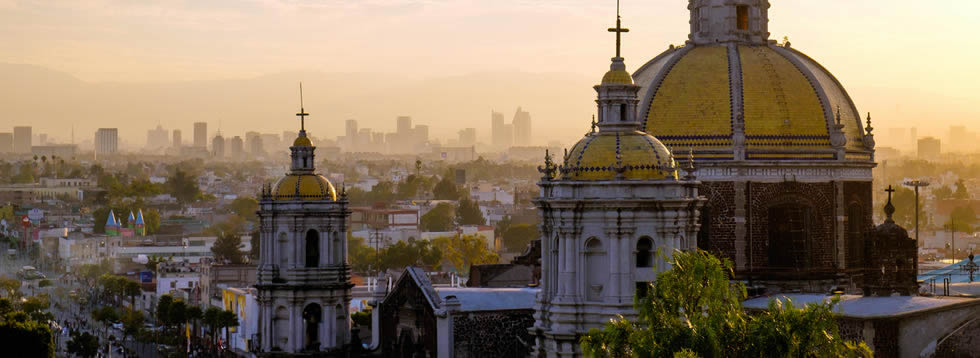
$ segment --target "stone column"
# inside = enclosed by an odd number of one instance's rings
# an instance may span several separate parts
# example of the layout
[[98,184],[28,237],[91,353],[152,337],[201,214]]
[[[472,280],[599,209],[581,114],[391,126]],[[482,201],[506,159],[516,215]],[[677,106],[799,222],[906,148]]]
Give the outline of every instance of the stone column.
[[321,326],[320,339],[322,343],[322,347],[337,347],[335,340],[336,336],[334,333],[336,329],[335,309],[333,304],[327,303],[320,303],[323,309],[322,313],[326,316],[322,318]]
[[834,234],[836,238],[835,260],[837,269],[842,270],[845,268],[845,255],[846,251],[845,240],[845,227],[846,213],[844,201],[844,183],[840,181],[833,182],[836,195],[835,194],[834,216],[836,217]]

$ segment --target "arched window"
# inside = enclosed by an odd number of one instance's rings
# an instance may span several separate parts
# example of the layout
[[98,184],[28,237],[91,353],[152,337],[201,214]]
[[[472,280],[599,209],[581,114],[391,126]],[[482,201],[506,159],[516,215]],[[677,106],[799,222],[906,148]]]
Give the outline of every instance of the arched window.
[[746,5],[739,5],[736,7],[737,17],[737,30],[749,30],[749,7]]
[[624,121],[627,120],[627,104],[623,103],[624,104],[620,104],[620,112],[619,117],[620,115],[620,121]]
[[861,267],[864,257],[865,217],[861,205],[856,202],[849,204],[847,211],[847,232],[848,262],[851,267]]
[[700,227],[697,236],[697,244],[698,248],[706,251],[710,249],[711,241],[710,242],[711,232],[711,223],[712,207],[709,205],[705,205],[700,211]]
[[603,250],[602,243],[598,238],[592,237],[586,241],[585,247],[586,261],[586,265],[585,269],[586,275],[586,301],[601,301],[603,289],[607,283],[609,267],[606,252]]
[[769,268],[773,270],[800,270],[810,267],[810,244],[808,237],[810,222],[809,208],[795,203],[772,206],[768,210],[769,244],[768,248]]
[[319,266],[320,252],[320,246],[319,233],[315,230],[312,229],[307,232],[305,240],[305,267],[310,268]]
[[316,303],[309,303],[304,309],[302,315],[305,327],[304,344],[304,350],[309,351],[319,351],[321,344],[319,337],[320,327],[322,320],[322,310],[320,305]]
[[638,240],[636,247],[636,251],[635,266],[641,268],[652,267],[653,249],[652,239],[648,237],[643,237]]

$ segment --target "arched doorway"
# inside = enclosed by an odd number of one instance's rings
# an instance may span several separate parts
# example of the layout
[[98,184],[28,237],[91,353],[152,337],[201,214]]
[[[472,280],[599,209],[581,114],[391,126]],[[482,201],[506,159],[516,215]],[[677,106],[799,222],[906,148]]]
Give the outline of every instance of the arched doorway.
[[653,243],[651,238],[644,236],[639,239],[637,243],[636,248],[635,267],[640,268],[647,268],[653,266]]
[[309,303],[304,309],[302,315],[305,329],[304,332],[304,351],[320,351],[320,339],[319,341],[320,327],[322,320],[322,309],[320,305],[316,303]]
[[586,301],[601,301],[604,287],[608,280],[608,264],[606,252],[603,250],[602,243],[598,238],[592,237],[586,241],[585,249],[586,259],[586,266],[585,271],[587,276],[586,297]]
[[811,248],[809,237],[809,233],[811,225],[810,208],[797,203],[787,203],[773,206],[768,209],[768,220],[769,242],[768,251],[769,269],[776,271],[799,271],[809,268],[811,264],[810,256]]
[[306,233],[305,244],[305,267],[310,268],[319,267],[320,249],[319,233],[315,230],[311,229]]

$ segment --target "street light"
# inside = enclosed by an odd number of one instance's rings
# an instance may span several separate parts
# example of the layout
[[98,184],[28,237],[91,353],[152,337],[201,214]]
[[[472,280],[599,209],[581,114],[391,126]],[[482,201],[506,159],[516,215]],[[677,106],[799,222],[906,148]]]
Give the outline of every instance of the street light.
[[930,182],[923,180],[911,180],[903,182],[903,185],[908,186],[914,187],[915,199],[915,234],[916,242],[919,243],[919,188],[929,186]]

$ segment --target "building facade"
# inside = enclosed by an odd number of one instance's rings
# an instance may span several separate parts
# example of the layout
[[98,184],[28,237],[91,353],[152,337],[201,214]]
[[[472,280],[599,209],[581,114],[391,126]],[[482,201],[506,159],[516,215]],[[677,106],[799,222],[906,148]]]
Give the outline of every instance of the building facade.
[[258,293],[260,350],[264,352],[307,353],[327,351],[342,348],[350,341],[350,325],[349,304],[351,297],[350,267],[347,262],[347,220],[350,215],[346,195],[338,196],[333,186],[327,178],[315,173],[314,156],[315,149],[303,128],[291,147],[291,170],[273,185],[263,188],[259,202],[259,213],[261,254],[256,287]]
[[699,182],[689,175],[680,178],[672,152],[656,138],[642,131],[643,123],[637,116],[639,86],[635,85],[619,53],[617,39],[617,52],[608,71],[597,86],[598,121],[593,121],[591,131],[567,152],[561,165],[555,165],[547,155],[540,187],[540,196],[534,200],[541,219],[541,291],[538,295],[534,325],[530,330],[535,339],[532,356],[543,357],[581,356],[579,339],[591,328],[600,328],[618,314],[628,319],[637,317],[633,304],[633,297],[656,279],[657,273],[669,268],[668,259],[677,250],[695,250],[699,224],[699,211],[705,200],[699,194]]
[[28,126],[13,127],[13,152],[21,154],[27,154],[31,153],[32,139],[32,127]]
[[193,125],[194,130],[193,135],[193,147],[206,148],[207,146],[207,122],[195,122]]
[[99,128],[95,134],[95,152],[97,156],[102,155],[113,154],[118,152],[118,130],[115,128]]

